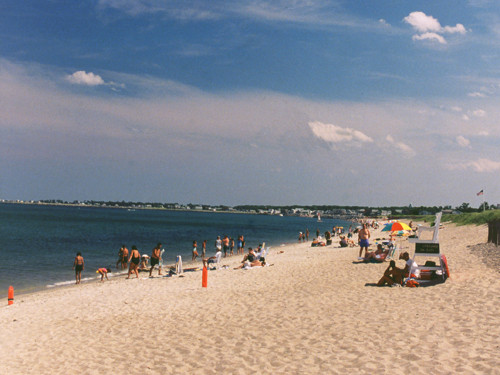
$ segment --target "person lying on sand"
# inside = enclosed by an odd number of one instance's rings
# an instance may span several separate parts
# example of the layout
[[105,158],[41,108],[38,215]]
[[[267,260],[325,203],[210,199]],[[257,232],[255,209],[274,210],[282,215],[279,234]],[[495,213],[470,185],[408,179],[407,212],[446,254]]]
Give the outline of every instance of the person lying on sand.
[[382,262],[387,256],[389,252],[389,249],[385,250],[384,252],[383,247],[380,243],[377,246],[377,250],[372,252],[367,252],[364,259],[365,262],[371,261]]
[[257,259],[256,255],[251,246],[248,250],[248,254],[245,255],[242,261],[240,266],[234,269],[238,269],[248,267],[262,266],[265,265],[265,258],[259,258],[263,260],[264,261]]

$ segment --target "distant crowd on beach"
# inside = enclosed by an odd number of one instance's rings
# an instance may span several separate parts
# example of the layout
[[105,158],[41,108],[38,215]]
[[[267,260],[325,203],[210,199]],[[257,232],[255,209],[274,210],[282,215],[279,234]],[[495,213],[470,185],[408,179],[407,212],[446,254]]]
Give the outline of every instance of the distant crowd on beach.
[[[226,235],[222,237],[218,235],[214,243],[215,256],[207,257],[207,240],[202,240],[201,251],[201,256],[198,250],[198,244],[195,239],[192,244],[192,255],[191,260],[194,261],[199,257],[204,267],[214,263],[219,262],[222,257],[229,257],[235,255],[244,255],[242,262],[242,267],[247,266],[260,266],[265,265],[265,260],[262,253],[262,244],[255,248],[248,248],[248,254],[245,254],[245,239],[243,235],[238,235],[236,242],[232,237]],[[133,273],[138,279],[140,271],[148,271],[151,278],[154,268],[158,267],[158,275],[162,275],[164,249],[162,243],[158,243],[153,249],[150,256],[145,254],[141,255],[137,247],[134,244],[129,252],[125,244],[121,246],[118,252],[118,259],[116,263],[116,269],[125,270],[128,266],[128,271],[127,280]],[[73,268],[75,271],[76,284],[81,283],[81,275],[85,268],[85,263],[81,252],[78,252],[74,260]],[[109,267],[102,267],[95,272],[101,275],[101,282],[108,278],[107,274],[113,271]]]

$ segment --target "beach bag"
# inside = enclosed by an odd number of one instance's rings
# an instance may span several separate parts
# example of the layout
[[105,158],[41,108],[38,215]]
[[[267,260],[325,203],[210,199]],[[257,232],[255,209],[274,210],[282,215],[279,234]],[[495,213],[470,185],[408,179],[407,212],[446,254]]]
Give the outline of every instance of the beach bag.
[[415,280],[413,279],[409,279],[406,283],[406,287],[419,287],[419,283]]

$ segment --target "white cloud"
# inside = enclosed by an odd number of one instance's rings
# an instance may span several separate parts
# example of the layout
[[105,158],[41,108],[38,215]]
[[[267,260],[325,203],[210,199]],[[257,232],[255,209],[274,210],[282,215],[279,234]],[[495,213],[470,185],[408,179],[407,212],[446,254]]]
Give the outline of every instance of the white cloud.
[[480,136],[488,136],[489,134],[489,132],[487,131],[479,131],[478,134]]
[[77,84],[91,86],[96,86],[105,84],[104,80],[98,75],[93,74],[95,73],[90,72],[88,73],[84,71],[78,71],[74,73],[65,77],[70,82],[74,84]]
[[465,28],[462,24],[455,24],[457,25],[453,27],[449,26],[446,26],[442,28],[442,32],[451,34],[456,33],[462,34],[462,35],[466,34],[467,30]]
[[309,122],[309,126],[315,136],[329,143],[368,143],[373,142],[373,139],[365,134],[357,130],[350,128],[343,128],[339,126],[331,124],[325,124],[318,121]]
[[470,147],[470,140],[469,140],[461,135],[456,137],[456,140],[459,146],[464,147]]
[[472,92],[467,95],[470,97],[485,98],[486,96],[486,94],[479,92]]
[[434,40],[440,43],[441,44],[447,44],[446,40],[440,35],[436,33],[430,32],[426,32],[426,33],[415,35],[411,38],[414,40]]
[[440,34],[459,34],[463,35],[467,33],[466,28],[461,24],[457,24],[454,26],[441,26],[440,22],[435,18],[433,16],[427,15],[423,12],[418,11],[412,12],[402,20],[412,26],[418,33],[411,38],[414,40],[426,40],[435,41],[441,44],[447,44],[446,39]]
[[391,135],[387,135],[386,137],[386,141],[390,143],[391,145],[397,149],[398,149],[403,152],[403,154],[407,157],[414,157],[416,154],[414,150],[411,147],[404,143],[395,141],[393,137]]
[[411,13],[406,17],[403,20],[409,24],[415,29],[419,32],[423,33],[426,32],[437,32],[441,30],[441,26],[438,20],[432,16],[428,16],[422,12],[417,11]]

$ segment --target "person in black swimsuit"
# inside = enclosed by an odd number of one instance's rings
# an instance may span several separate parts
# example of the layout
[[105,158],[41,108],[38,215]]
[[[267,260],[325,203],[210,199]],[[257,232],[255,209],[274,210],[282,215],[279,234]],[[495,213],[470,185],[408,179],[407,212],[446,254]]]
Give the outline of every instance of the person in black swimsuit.
[[78,252],[75,258],[73,268],[75,271],[76,284],[79,284],[81,281],[81,273],[84,269],[84,259],[82,256],[81,252]]
[[132,248],[129,259],[130,266],[129,264],[129,270],[127,278],[128,280],[130,277],[130,275],[133,271],[136,275],[136,278],[138,278],[138,266],[140,262],[141,257],[139,252],[135,244]]

